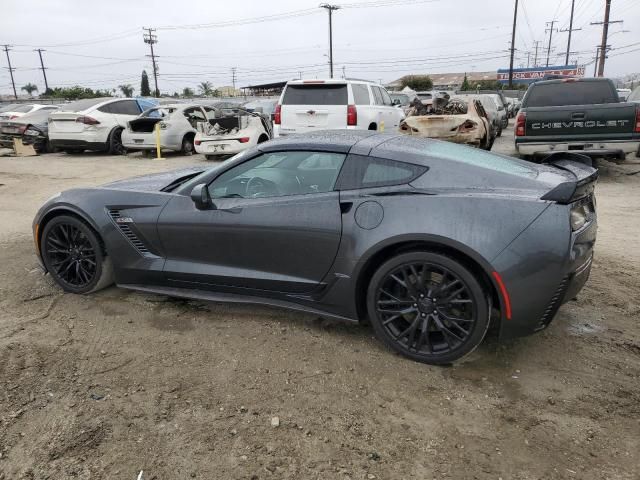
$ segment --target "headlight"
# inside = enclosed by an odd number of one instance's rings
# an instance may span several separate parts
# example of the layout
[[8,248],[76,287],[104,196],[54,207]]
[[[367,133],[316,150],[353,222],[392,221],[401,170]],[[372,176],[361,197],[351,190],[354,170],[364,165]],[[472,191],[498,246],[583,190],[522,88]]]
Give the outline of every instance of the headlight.
[[26,129],[24,133],[25,135],[34,136],[39,136],[40,134],[41,133],[37,130],[31,129]]
[[576,231],[582,228],[587,222],[590,211],[589,204],[584,204],[577,207],[572,207],[570,214],[570,221],[572,230]]

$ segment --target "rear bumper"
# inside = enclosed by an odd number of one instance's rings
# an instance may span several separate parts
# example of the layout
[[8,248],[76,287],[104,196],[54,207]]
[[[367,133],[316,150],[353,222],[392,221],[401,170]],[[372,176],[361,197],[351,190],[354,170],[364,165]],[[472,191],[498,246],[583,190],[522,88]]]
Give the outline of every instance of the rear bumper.
[[84,140],[74,139],[50,139],[50,143],[52,147],[58,149],[62,150],[69,149],[79,149],[95,151],[106,151],[108,148],[105,142],[97,142]]
[[237,140],[232,139],[208,140],[200,139],[200,144],[194,146],[197,153],[208,155],[231,155],[239,153],[255,145],[255,142],[251,141],[244,143],[242,143]]
[[[156,149],[156,136],[155,132],[132,132],[127,129],[122,132],[122,143],[127,149],[134,150],[151,150]],[[182,136],[178,134],[172,134],[161,130],[160,135],[160,145],[161,149],[174,150],[178,151],[182,149]]]
[[310,127],[288,128],[283,127],[280,125],[274,125],[274,138],[276,137],[292,135],[315,131],[324,130],[331,128],[334,129],[338,129],[354,130],[359,128],[356,126],[333,127],[324,126],[322,127]]
[[556,152],[570,151],[575,153],[579,153],[594,157],[609,156],[620,156],[623,154],[638,152],[640,148],[640,140],[597,142],[561,142],[557,143],[541,142],[519,142],[516,140],[515,147],[519,154],[524,155],[543,155]]
[[492,262],[497,271],[501,274],[511,302],[512,315],[511,319],[503,318],[500,328],[500,336],[505,339],[528,335],[547,328],[554,318],[562,304],[576,297],[588,280],[591,269],[597,230],[597,220],[595,216],[588,225],[576,232],[570,232],[568,206],[552,204],[547,210],[504,251]]
[[14,139],[21,139],[24,145],[33,145],[35,149],[39,151],[43,150],[46,142],[46,138],[42,136],[23,135],[15,134],[16,135],[8,134],[0,134],[0,147],[5,148],[13,148]]

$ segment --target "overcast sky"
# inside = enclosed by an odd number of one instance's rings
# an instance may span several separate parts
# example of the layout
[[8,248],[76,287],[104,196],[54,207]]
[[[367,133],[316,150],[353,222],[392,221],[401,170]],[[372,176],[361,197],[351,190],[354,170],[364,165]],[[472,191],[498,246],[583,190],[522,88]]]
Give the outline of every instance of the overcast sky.
[[[77,84],[94,88],[112,88],[128,83],[139,89],[141,69],[152,72],[148,46],[143,42],[142,27],[155,27],[159,42],[155,46],[159,67],[159,88],[164,93],[172,93],[208,80],[215,86],[232,85],[232,68],[236,67],[237,87],[297,77],[320,78],[328,76],[328,28],[327,11],[318,8],[319,0],[242,0],[237,1],[153,0],[63,0],[2,0],[0,7],[0,44],[14,45],[10,53],[17,89],[31,81],[44,91],[44,83],[35,48],[44,48],[43,56],[50,86],[69,86]],[[514,0],[350,0],[340,3],[344,7],[333,14],[335,76],[341,76],[343,65],[347,76],[388,82],[406,74],[476,71],[492,71],[507,66]],[[556,19],[555,28],[568,29],[571,0],[520,0],[516,41],[516,66],[527,66],[527,52],[534,52],[534,41],[540,41],[539,62],[546,63],[548,38],[544,23]],[[611,20],[625,20],[610,27],[610,51],[605,73],[609,77],[640,72],[640,0],[613,0]],[[605,0],[576,0],[575,28],[583,28],[573,34],[571,58],[587,65],[587,75],[593,75],[593,59],[603,28],[589,24],[603,19]],[[563,64],[568,34],[554,31],[550,64]],[[4,52],[0,52],[0,93],[9,94],[11,89]]]

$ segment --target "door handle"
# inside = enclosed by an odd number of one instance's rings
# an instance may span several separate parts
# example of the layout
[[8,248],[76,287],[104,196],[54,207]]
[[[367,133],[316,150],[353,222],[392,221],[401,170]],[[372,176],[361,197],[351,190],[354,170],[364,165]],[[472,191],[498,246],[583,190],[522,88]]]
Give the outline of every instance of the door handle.
[[340,202],[340,207],[342,215],[343,214],[348,213],[351,209],[353,205],[353,202]]

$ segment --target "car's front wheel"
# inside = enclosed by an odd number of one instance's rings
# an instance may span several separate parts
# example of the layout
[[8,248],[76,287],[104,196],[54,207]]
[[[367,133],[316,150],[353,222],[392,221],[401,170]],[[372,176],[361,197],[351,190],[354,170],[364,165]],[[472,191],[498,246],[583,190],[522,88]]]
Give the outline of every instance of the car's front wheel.
[[481,284],[471,271],[454,259],[442,254],[423,251],[415,251],[395,256],[380,266],[371,279],[367,294],[367,307],[369,318],[378,338],[391,348],[412,359],[429,364],[448,364],[459,359],[473,351],[483,339],[489,326],[489,305],[486,294]]
[[79,294],[97,291],[113,283],[112,264],[103,251],[102,245],[94,231],[86,224],[75,216],[61,215],[52,219],[45,225],[40,242],[41,256],[47,270],[55,281],[66,291]]

